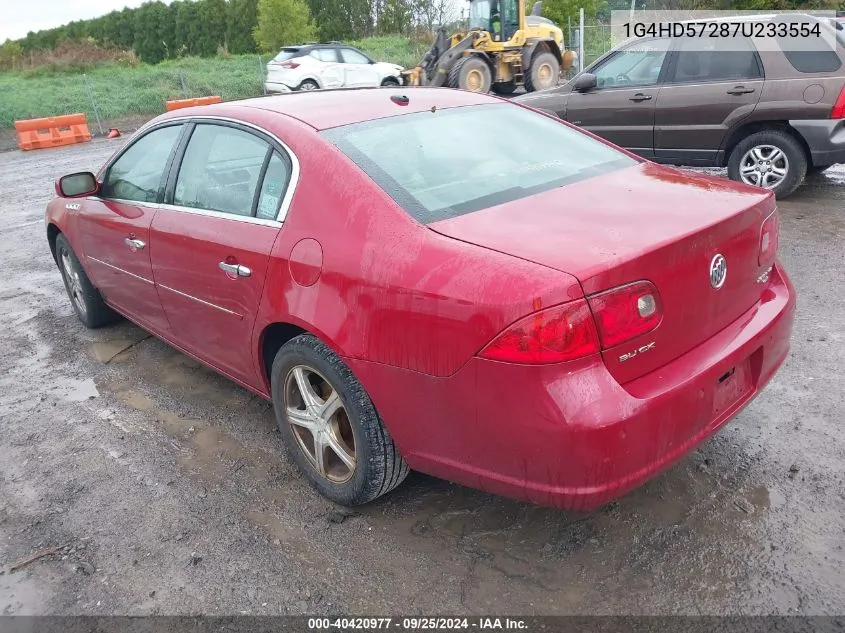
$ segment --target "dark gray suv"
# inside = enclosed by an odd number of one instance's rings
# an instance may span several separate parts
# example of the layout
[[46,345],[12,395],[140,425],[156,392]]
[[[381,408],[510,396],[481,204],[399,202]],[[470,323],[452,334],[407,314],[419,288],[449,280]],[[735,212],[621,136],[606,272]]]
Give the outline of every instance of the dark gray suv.
[[814,17],[790,15],[752,18],[754,22],[817,22],[828,31],[828,50],[802,50],[802,42],[798,39],[741,37],[729,39],[650,38],[628,41],[606,54],[564,85],[553,89],[517,97],[516,101],[551,112],[652,161],[676,165],[727,167],[730,178],[773,190],[778,197],[790,195],[808,175],[845,160],[845,33]]

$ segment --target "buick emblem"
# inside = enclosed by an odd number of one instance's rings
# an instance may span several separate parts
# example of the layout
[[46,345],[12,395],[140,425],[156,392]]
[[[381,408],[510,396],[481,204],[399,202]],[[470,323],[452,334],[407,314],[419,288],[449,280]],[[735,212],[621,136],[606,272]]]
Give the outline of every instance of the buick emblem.
[[716,254],[711,261],[709,272],[711,286],[715,289],[721,288],[725,282],[727,273],[727,263],[725,257],[720,254]]

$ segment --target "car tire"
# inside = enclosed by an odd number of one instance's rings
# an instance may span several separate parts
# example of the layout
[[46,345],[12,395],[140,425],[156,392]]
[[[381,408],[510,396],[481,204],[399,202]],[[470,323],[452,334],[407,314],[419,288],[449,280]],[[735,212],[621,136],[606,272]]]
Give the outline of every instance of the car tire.
[[[731,152],[728,162],[728,176],[733,180],[766,188],[772,190],[778,199],[785,198],[794,192],[804,180],[808,170],[808,161],[804,149],[792,135],[782,130],[771,129],[753,133],[739,142]],[[778,169],[784,169],[784,174],[780,180],[765,184],[765,180],[772,177],[769,173],[776,173]],[[764,169],[772,168],[772,172],[761,172],[754,168],[756,163],[759,168]]]
[[458,88],[472,92],[485,94],[489,92],[492,84],[492,75],[489,65],[478,55],[473,55],[459,59],[449,72],[447,84],[453,88]]
[[512,81],[508,82],[497,82],[492,85],[492,90],[497,94],[504,95],[508,95],[512,94],[516,91],[517,87],[516,83]]
[[310,91],[319,89],[319,85],[315,81],[310,79],[307,79],[302,81],[300,85],[298,86],[297,91]]
[[542,52],[533,56],[530,67],[525,76],[525,88],[527,92],[533,92],[539,90],[543,90],[557,86],[560,78],[560,62],[554,54],[547,52]]
[[389,77],[384,79],[381,83],[381,87],[399,87],[400,83],[395,77]]
[[55,257],[71,304],[77,316],[86,327],[93,329],[105,326],[115,322],[120,319],[120,315],[113,310],[106,304],[101,295],[91,282],[74,252],[64,235],[60,234],[56,237],[55,246]]
[[[292,339],[280,349],[273,363],[271,375],[272,395],[277,423],[288,452],[314,488],[331,501],[348,506],[365,504],[385,494],[399,485],[409,473],[409,467],[402,458],[367,393],[341,358],[322,341],[311,335],[303,334]],[[330,401],[332,410],[324,413],[320,410]],[[340,455],[345,452],[345,461]]]

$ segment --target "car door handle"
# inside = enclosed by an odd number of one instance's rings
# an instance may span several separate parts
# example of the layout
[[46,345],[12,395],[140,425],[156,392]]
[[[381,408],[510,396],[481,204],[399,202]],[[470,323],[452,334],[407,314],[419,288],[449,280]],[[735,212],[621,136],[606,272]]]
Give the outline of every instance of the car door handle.
[[755,90],[752,88],[746,88],[743,86],[737,86],[732,89],[727,91],[727,94],[734,95],[740,95],[753,93]]
[[637,93],[628,100],[630,100],[634,102],[640,102],[650,100],[652,99],[652,96],[641,93]]
[[124,242],[130,249],[134,251],[144,249],[146,245],[142,240],[131,238],[125,238]]
[[250,277],[252,272],[248,267],[237,264],[231,264],[223,261],[219,263],[219,268],[225,273],[239,277]]

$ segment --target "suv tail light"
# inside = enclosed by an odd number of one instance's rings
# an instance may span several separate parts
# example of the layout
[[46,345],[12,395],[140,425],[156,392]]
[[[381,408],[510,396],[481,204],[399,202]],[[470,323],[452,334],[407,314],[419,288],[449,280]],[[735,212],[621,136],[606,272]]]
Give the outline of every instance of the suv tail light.
[[845,118],[845,87],[844,85],[840,92],[832,110],[830,117],[832,119],[841,119]]
[[772,262],[778,249],[779,243],[779,220],[777,211],[773,211],[764,221],[761,230],[758,265],[763,265]]
[[550,364],[576,359],[599,351],[598,338],[594,322],[588,306],[584,298],[534,313],[514,323],[501,333],[478,354],[482,357],[488,359],[515,363],[532,364]]
[[278,64],[283,68],[290,69],[294,69],[298,68],[300,64],[295,62],[288,61]]
[[602,346],[606,350],[650,331],[657,327],[662,319],[662,305],[656,287],[649,281],[639,281],[588,297],[588,301],[596,322]]

